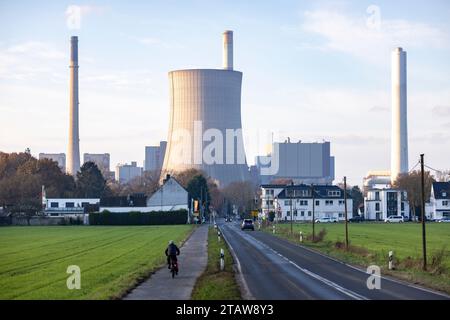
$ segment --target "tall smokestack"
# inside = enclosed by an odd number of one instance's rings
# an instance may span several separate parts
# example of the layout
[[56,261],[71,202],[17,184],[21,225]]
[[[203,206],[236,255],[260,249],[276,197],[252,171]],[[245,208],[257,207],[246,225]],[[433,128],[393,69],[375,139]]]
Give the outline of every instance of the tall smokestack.
[[406,51],[403,51],[402,48],[396,48],[392,53],[391,59],[392,59],[392,117],[391,156],[391,183],[393,183],[397,178],[399,174],[408,172],[408,148],[407,125],[407,58]]
[[226,30],[223,34],[223,69],[228,70],[233,70],[233,31]]
[[67,173],[75,176],[80,168],[79,134],[79,109],[78,86],[78,37],[72,35],[71,41],[70,72],[70,106],[69,139],[67,161]]

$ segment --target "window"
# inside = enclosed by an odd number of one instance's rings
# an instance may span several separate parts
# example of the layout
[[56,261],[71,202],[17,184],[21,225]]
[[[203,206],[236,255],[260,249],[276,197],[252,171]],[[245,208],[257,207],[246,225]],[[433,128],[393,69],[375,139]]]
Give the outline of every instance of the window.
[[404,203],[402,200],[401,205],[401,211],[404,211],[405,209]]
[[73,208],[74,206],[74,202],[66,202],[66,208]]
[[285,200],[284,203],[284,205],[290,205],[291,203],[291,201],[289,200]]
[[301,211],[301,216],[304,217],[304,211]]
[[294,216],[297,216],[297,210],[294,210]]
[[339,205],[344,205],[344,200],[339,200]]
[[325,205],[333,205],[333,200],[325,200]]
[[287,216],[290,216],[290,211],[287,211]]
[[51,202],[50,207],[53,208],[58,208],[59,207],[58,202]]
[[84,209],[86,207],[90,205],[89,204],[88,202],[82,202],[81,205]]
[[320,201],[318,200],[316,200],[315,203],[316,206],[319,206]]
[[343,213],[339,213],[338,216],[340,218],[344,217],[343,216]]
[[272,205],[273,205],[273,200],[269,200],[269,204]]
[[442,193],[442,197],[446,197],[447,195],[447,194],[444,190]]
[[311,216],[311,211],[308,211],[308,216]]
[[340,191],[330,191],[332,190],[328,191],[328,196],[332,196],[335,197],[340,196]]
[[444,201],[442,201],[442,205],[444,206],[448,206],[448,201],[446,200]]
[[308,205],[308,201],[306,200],[301,200],[300,203],[301,206],[307,206]]
[[375,192],[375,200],[380,200],[380,194],[377,190],[377,192]]
[[375,209],[376,211],[380,211],[380,203],[376,203],[375,205]]

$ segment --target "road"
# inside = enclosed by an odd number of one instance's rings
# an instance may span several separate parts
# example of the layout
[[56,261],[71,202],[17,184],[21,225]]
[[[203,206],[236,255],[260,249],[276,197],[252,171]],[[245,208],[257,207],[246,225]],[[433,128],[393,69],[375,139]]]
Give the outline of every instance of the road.
[[219,222],[219,226],[237,259],[238,267],[251,296],[256,299],[271,300],[313,299],[340,300],[354,299],[359,300],[377,300],[418,299],[423,300],[450,299],[449,296],[392,279],[382,277],[380,281],[381,288],[370,290],[367,286],[367,280],[370,275],[363,270],[353,267],[301,246],[284,240],[262,231],[241,231],[238,222]]

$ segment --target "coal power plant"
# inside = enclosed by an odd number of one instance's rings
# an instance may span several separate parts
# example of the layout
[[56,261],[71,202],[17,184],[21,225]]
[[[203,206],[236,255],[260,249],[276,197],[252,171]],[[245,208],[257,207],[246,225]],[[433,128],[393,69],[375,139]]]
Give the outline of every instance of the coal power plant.
[[80,168],[80,160],[79,137],[79,109],[78,86],[78,37],[72,35],[71,40],[70,71],[70,99],[69,122],[69,135],[67,159],[66,169],[68,174],[76,176],[76,174]]
[[241,94],[242,72],[233,70],[233,31],[224,31],[223,36],[223,69],[198,69],[178,70],[169,72],[170,109],[169,130],[165,157],[161,177],[162,178],[169,174],[192,168],[201,170],[212,178],[222,187],[234,181],[243,181],[248,180],[249,176],[243,143],[241,119]]

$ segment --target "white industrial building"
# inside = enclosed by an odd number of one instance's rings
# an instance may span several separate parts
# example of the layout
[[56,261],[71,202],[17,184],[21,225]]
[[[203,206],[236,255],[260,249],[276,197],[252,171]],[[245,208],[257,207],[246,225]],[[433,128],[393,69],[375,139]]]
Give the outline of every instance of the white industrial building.
[[133,178],[137,177],[142,176],[143,168],[141,167],[137,167],[137,162],[131,162],[131,164],[118,164],[116,167],[115,174],[115,178],[119,183],[124,184],[130,182]]
[[166,141],[161,141],[159,145],[160,146],[147,146],[145,147],[145,151],[144,170],[147,171],[160,171],[162,168],[164,161],[164,159],[167,143]]
[[332,184],[335,177],[334,171],[335,165],[334,157],[330,155],[330,142],[317,143],[291,142],[289,138],[283,143],[276,142],[272,144],[272,149],[268,155],[264,156],[260,156],[256,158],[256,164],[259,169],[261,183],[267,184],[276,179],[291,179],[297,184]]
[[56,162],[61,170],[64,172],[66,171],[66,157],[65,153],[39,153],[39,160],[44,159],[48,159]]
[[367,190],[367,194],[364,199],[364,216],[366,220],[374,220],[378,221],[386,219],[389,216],[403,216],[405,220],[409,220],[410,216],[409,204],[407,200],[407,195],[406,191],[400,190],[393,188],[376,188]]
[[101,202],[99,198],[45,198],[44,196],[43,200],[44,208],[44,212],[47,216],[56,217],[68,217],[77,219],[82,219],[84,224],[88,224],[88,214],[85,208],[90,205],[97,205]]
[[431,211],[430,218],[433,219],[441,219],[445,217],[450,217],[450,182],[434,182],[432,185],[430,200],[430,207]]
[[[297,221],[312,221],[314,210],[314,219],[317,219],[326,217],[335,218],[341,221],[345,221],[345,208],[344,191],[337,186],[329,185],[316,185],[312,186],[303,184],[299,185],[288,186],[279,193],[274,202],[276,209],[276,219],[283,221]],[[353,201],[347,193],[347,219],[352,218]]]

